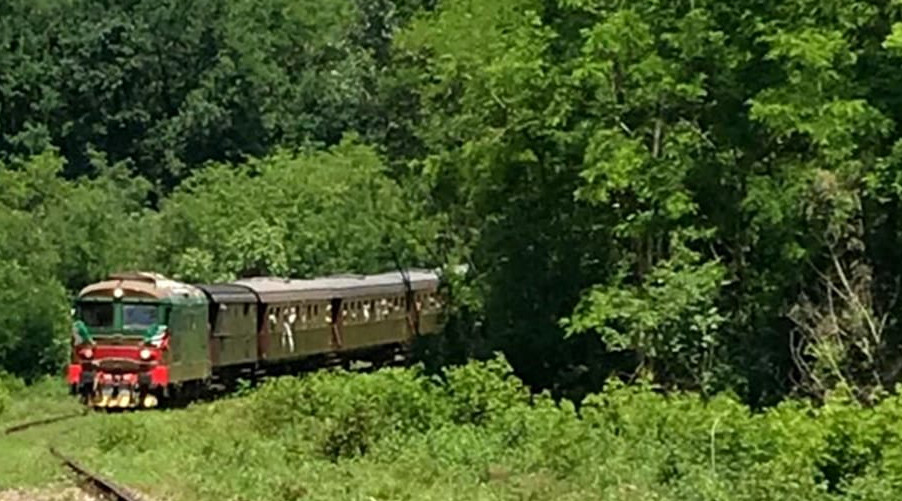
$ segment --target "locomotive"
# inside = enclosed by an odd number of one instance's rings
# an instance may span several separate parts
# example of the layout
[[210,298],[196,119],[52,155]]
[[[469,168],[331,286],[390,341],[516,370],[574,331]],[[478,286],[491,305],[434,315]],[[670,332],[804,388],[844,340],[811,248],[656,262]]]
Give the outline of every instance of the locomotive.
[[402,357],[417,336],[436,333],[441,325],[442,301],[438,292],[439,275],[429,270],[401,270],[377,275],[339,275],[305,280],[270,277],[253,277],[225,283],[187,284],[150,272],[115,273],[80,290],[75,302],[75,317],[67,379],[72,395],[79,395],[87,406],[99,408],[150,408],[183,396],[199,394],[211,388],[233,386],[237,380],[284,373],[331,364],[349,365],[350,360],[369,360],[378,365]]

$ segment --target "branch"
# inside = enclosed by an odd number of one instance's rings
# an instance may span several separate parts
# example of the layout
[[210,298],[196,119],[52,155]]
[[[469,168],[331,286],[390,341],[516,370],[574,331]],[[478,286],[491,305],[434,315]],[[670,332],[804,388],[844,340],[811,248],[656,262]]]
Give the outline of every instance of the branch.
[[831,250],[830,254],[840,279],[852,299],[852,303],[857,306],[861,314],[863,314],[868,325],[869,330],[874,338],[879,341],[881,339],[880,332],[877,331],[870,311],[862,304],[858,295],[851,286],[848,280],[841,264],[835,253]]

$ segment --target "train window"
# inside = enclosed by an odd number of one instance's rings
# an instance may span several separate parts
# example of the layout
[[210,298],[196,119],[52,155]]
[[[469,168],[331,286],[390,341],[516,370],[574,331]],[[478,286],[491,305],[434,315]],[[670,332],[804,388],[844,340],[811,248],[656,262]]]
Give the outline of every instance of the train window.
[[107,302],[84,302],[79,305],[79,311],[81,319],[88,327],[113,327],[114,311],[113,303]]
[[123,328],[128,329],[138,329],[148,327],[157,322],[158,306],[154,304],[125,304],[123,307]]

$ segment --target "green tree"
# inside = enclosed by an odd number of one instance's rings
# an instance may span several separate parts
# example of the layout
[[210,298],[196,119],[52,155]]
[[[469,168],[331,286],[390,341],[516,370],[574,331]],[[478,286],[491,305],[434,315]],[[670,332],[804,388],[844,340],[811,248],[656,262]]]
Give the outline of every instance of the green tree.
[[159,268],[189,280],[213,280],[231,277],[265,274],[296,277],[330,273],[360,273],[384,271],[397,266],[432,265],[427,248],[433,225],[409,199],[397,184],[388,178],[381,160],[372,150],[349,139],[327,151],[296,154],[283,152],[239,166],[217,165],[198,171],[165,202],[159,216],[161,228],[156,240],[157,264]]

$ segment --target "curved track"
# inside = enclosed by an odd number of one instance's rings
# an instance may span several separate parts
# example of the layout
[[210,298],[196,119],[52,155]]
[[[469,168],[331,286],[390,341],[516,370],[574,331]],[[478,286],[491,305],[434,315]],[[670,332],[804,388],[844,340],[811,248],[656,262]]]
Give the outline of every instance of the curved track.
[[33,427],[57,422],[87,415],[88,411],[82,411],[80,412],[67,414],[31,421],[8,427],[3,432],[4,435],[8,435],[17,432],[26,430]]
[[[56,458],[69,470],[82,480],[79,486],[84,490],[99,494],[106,498],[121,501],[142,501],[137,496],[103,476],[89,470],[77,461],[62,454],[52,446],[49,449],[50,454]],[[85,409],[84,411],[35,420],[8,427],[2,431],[4,435],[8,435],[35,427],[54,423],[87,415],[90,411]]]
[[92,472],[76,461],[61,454],[55,448],[51,447],[49,452],[58,459],[71,471],[83,480],[83,488],[88,488],[95,490],[109,498],[119,501],[141,501],[141,499],[124,488],[116,484],[102,475]]

